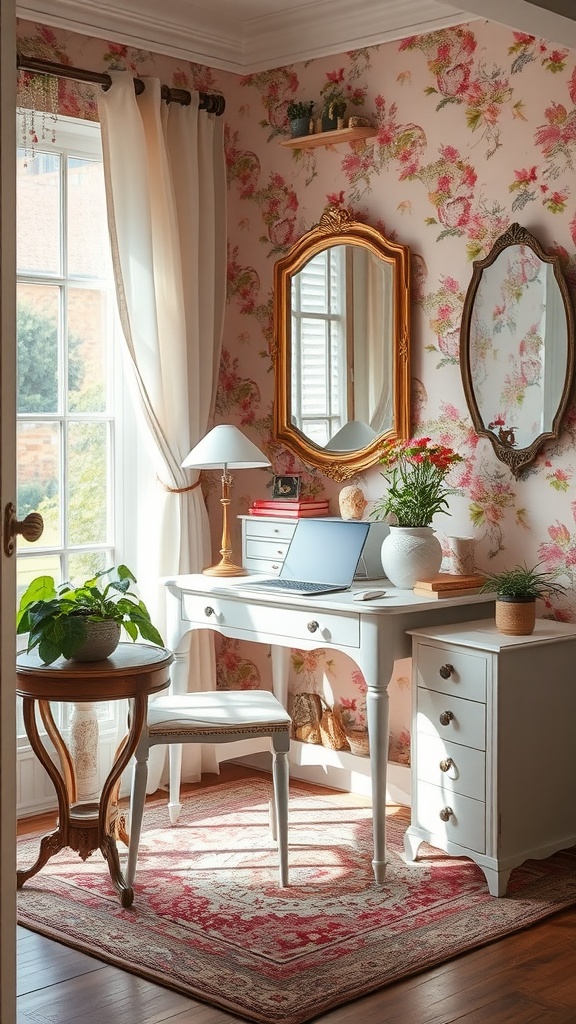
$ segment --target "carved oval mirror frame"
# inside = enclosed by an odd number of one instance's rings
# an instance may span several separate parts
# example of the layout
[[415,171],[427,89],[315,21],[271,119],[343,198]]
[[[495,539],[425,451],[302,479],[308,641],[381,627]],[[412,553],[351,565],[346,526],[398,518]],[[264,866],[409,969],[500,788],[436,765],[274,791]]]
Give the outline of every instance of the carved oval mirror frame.
[[[318,469],[328,477],[341,481],[347,479],[378,463],[383,440],[408,438],[410,428],[410,349],[409,340],[410,264],[408,247],[386,239],[377,229],[352,219],[348,213],[336,207],[327,207],[319,223],[299,239],[284,257],[277,261],[274,268],[274,326],[276,346],[274,414],[274,436],[303,462]],[[302,433],[292,422],[291,399],[292,375],[292,312],[291,308],[292,280],[305,264],[320,252],[337,245],[360,246],[392,269],[393,278],[391,291],[393,307],[392,313],[391,362],[393,370],[392,425],[363,448],[351,451],[324,449]]]
[[[489,438],[498,459],[507,465],[516,478],[532,463],[541,447],[548,441],[559,436],[573,385],[575,349],[574,313],[567,285],[557,256],[548,255],[534,236],[526,229],[514,222],[496,241],[486,258],[473,262],[473,273],[464,301],[460,338],[460,363],[463,388],[476,435]],[[522,262],[522,247],[528,247],[544,267],[551,268],[557,289],[551,300],[560,316],[554,338],[541,338],[541,346],[550,346],[548,353],[549,358],[559,331],[563,331],[560,345],[565,346],[565,357],[560,379],[555,383],[553,409],[549,412],[550,429],[541,429],[528,444],[518,448],[515,433],[525,428],[522,424],[511,427],[495,409],[488,416],[481,410],[478,400],[478,372],[474,350],[483,348],[494,358],[497,354],[499,337],[498,328],[505,319],[506,298],[499,309],[494,304],[494,286],[500,287],[501,296],[511,295],[517,282],[499,276],[501,268],[496,269],[495,264],[504,253],[504,268],[508,265],[506,258],[513,259],[514,255],[505,251],[514,246],[519,247],[518,262]],[[533,372],[541,368],[537,379],[542,392],[546,390],[541,384],[542,368],[546,362],[539,351],[531,364]],[[520,308],[517,304],[515,313],[511,313],[505,330],[514,337],[516,312],[521,322]],[[517,342],[520,361],[526,342],[530,345],[530,336],[526,334]],[[492,303],[491,314],[482,321],[481,312],[488,297]],[[509,365],[513,364],[516,352],[510,351],[508,357]],[[494,387],[495,401],[498,405],[498,388]],[[507,381],[513,386],[511,369]],[[541,417],[545,414],[543,394]],[[545,300],[540,299],[541,308],[545,310]],[[522,294],[523,278],[517,293]],[[494,376],[487,386],[488,391],[494,382]]]

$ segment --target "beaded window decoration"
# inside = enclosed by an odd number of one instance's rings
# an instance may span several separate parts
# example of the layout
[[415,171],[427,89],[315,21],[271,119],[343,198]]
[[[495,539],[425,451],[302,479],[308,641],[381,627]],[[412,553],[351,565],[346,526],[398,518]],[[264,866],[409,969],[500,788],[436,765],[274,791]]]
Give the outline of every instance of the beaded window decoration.
[[54,75],[34,74],[27,71],[20,71],[18,81],[18,111],[21,121],[21,137],[20,144],[24,152],[24,166],[28,166],[28,162],[34,159],[37,144],[44,144],[49,140],[53,145],[56,140],[56,127],[58,116],[58,80]]

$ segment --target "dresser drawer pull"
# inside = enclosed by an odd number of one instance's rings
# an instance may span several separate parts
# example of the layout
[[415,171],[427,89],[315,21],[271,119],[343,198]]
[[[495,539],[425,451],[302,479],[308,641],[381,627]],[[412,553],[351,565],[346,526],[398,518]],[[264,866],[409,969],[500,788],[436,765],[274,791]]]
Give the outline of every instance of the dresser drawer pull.
[[454,763],[453,759],[449,757],[449,758],[441,760],[439,764],[440,770],[443,772],[448,772],[453,765],[454,767]]
[[275,570],[280,568],[281,567],[277,564],[273,564],[271,568]]
[[439,718],[440,724],[444,726],[448,726],[455,717],[453,711],[445,711],[440,714]]
[[319,624],[317,621],[313,620],[308,623],[307,628],[310,633],[315,633],[319,628]]
[[454,813],[451,807],[445,806],[439,813],[440,818],[443,822],[447,822]]
[[454,671],[453,665],[448,664],[442,665],[439,670],[439,673],[442,679],[449,679]]
[[209,606],[206,606],[204,610],[207,617],[209,617],[215,614],[213,607]]

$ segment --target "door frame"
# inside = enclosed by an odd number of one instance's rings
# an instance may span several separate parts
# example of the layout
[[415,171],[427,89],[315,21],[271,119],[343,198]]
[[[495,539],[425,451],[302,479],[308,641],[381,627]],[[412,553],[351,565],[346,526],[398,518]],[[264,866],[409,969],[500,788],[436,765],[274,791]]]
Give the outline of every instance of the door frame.
[[[15,0],[1,0],[0,9],[0,523],[7,503],[15,503],[16,485],[16,139],[16,25]],[[2,551],[0,558],[0,926],[2,938],[0,952],[0,1020],[5,1024],[13,1024],[16,1020],[16,792],[15,668],[16,646],[15,623],[16,601],[16,559],[6,557]]]

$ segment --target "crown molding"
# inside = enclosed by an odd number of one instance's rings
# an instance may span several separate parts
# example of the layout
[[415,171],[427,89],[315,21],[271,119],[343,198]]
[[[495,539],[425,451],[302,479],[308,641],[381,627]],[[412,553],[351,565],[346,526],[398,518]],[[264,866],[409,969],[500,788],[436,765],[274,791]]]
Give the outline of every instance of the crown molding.
[[[432,0],[355,0],[309,0],[305,5],[296,7],[285,2],[283,9],[278,10],[278,0],[272,13],[260,13],[271,6],[263,0],[250,0],[241,8],[240,0],[215,0],[210,9],[182,0],[165,0],[159,12],[158,0],[120,0],[110,3],[93,0],[19,0],[15,9],[19,18],[109,40],[240,74],[266,70],[300,61],[382,43],[473,20],[478,16]],[[238,17],[239,8],[245,15]]]

